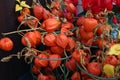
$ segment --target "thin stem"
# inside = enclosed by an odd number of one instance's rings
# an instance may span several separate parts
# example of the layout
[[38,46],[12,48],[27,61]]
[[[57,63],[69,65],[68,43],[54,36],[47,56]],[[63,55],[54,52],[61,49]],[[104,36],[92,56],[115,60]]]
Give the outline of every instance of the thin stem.
[[37,20],[39,25],[41,25],[41,24],[37,18],[33,16],[29,15],[28,14],[29,17]]
[[14,31],[6,33],[0,33],[5,36],[8,35],[18,33],[23,32],[27,31],[25,32],[35,30],[40,30],[40,28],[35,28],[33,29],[28,29],[16,31]]
[[65,49],[64,50],[64,54],[67,58],[68,56]]
[[62,68],[60,64],[60,70],[61,70],[63,74],[65,74],[64,70]]
[[70,71],[68,70],[67,69],[66,77],[68,77]]
[[[17,30],[18,32],[21,26],[22,25],[26,22],[22,21],[22,23],[18,26]],[[24,34],[21,33],[17,33],[22,36]]]
[[42,60],[50,60],[48,61],[52,60],[51,61],[61,60],[65,60],[71,58],[71,56],[66,57],[62,58],[54,58],[50,59],[46,58],[41,58],[37,56],[34,56],[34,57],[39,59]]

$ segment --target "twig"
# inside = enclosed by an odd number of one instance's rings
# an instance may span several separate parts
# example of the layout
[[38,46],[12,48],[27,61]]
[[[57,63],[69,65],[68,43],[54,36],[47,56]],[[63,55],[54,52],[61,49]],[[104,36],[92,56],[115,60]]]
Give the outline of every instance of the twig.
[[28,29],[16,31],[9,32],[5,33],[0,33],[5,36],[8,35],[17,33],[30,31],[35,30],[40,30],[40,28],[36,28],[32,29]]

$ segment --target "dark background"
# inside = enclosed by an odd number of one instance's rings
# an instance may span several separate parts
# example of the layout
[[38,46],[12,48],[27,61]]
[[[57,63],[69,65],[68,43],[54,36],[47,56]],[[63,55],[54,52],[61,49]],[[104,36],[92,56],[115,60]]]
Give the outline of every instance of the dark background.
[[[0,0],[0,38],[4,36],[1,35],[1,33],[5,32],[3,33],[7,32],[14,31],[18,28],[16,27],[20,24],[17,21],[17,13],[15,13],[15,0]],[[25,79],[22,79],[23,76],[28,73],[30,69],[30,65],[26,64],[23,59],[18,60],[17,58],[14,58],[8,62],[4,63],[0,62],[0,80],[23,80]],[[7,52],[0,50],[0,59],[11,54],[15,54],[23,48],[23,45],[22,47],[20,39],[21,37],[17,34],[14,34],[6,36],[9,37],[13,40],[14,44],[14,47],[12,51],[8,52]],[[31,79],[26,79],[26,80],[30,80]],[[32,2],[28,2],[29,4]],[[29,1],[31,0],[27,0]]]
[[[30,73],[30,65],[25,63],[23,58],[18,60],[15,56],[14,58],[12,58],[9,62],[5,62],[5,63],[0,62],[0,80],[33,80],[33,79]],[[17,15],[18,17],[19,13],[16,13],[15,10],[15,5],[16,1],[14,0],[0,0],[0,37],[0,38],[4,37],[1,35],[1,33],[4,33],[14,31],[16,30],[19,24],[17,20]],[[0,50],[0,59],[7,56],[11,54],[15,54],[19,51],[21,51],[21,50],[24,46],[21,45],[21,36],[20,36],[17,34],[11,34],[13,35],[9,35],[6,37],[10,37],[14,43],[14,47],[12,51],[8,52],[7,52]],[[40,3],[46,8],[45,4],[45,0],[40,0]],[[31,7],[32,0],[27,0],[27,5],[28,3]],[[48,1],[49,3],[49,0]]]

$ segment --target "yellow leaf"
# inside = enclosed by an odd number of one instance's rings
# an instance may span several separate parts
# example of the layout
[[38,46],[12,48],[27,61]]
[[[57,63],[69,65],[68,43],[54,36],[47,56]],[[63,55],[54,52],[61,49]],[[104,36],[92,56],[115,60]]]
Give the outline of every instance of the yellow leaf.
[[20,0],[16,0],[16,1],[20,3]]
[[114,77],[114,69],[115,67],[114,66],[109,64],[105,64],[103,68],[103,72],[109,77]]
[[119,55],[120,53],[120,44],[116,44],[112,46],[109,50],[108,55]]
[[22,7],[30,8],[30,6],[26,4],[26,1],[21,1],[20,4]]
[[16,4],[16,6],[15,11],[19,11],[23,9],[22,8],[20,5]]

